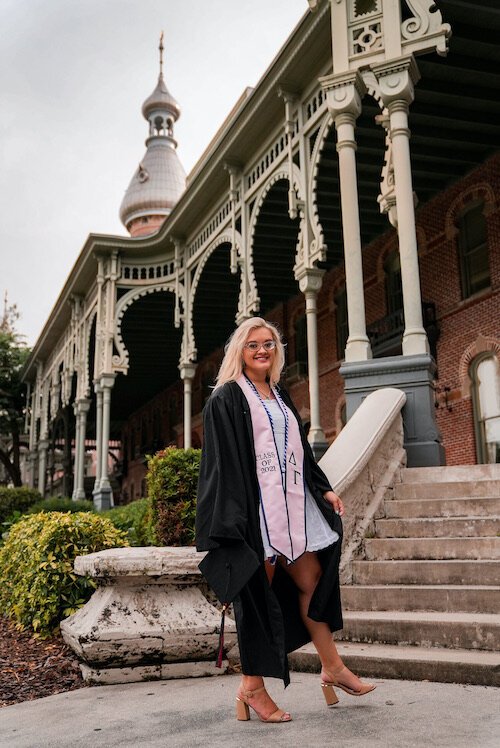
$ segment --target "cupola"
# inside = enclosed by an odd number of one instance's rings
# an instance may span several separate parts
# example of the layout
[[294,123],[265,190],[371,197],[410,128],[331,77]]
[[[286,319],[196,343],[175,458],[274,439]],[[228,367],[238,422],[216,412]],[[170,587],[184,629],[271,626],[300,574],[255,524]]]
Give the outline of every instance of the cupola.
[[186,175],[176,151],[177,143],[174,137],[174,125],[180,115],[180,106],[168,90],[163,77],[163,32],[160,38],[160,70],[157,84],[153,92],[145,101],[142,108],[143,115],[149,124],[149,135],[145,142],[146,151],[134,174],[123,199],[120,209],[120,218],[133,238],[155,233],[170,213],[185,189]]

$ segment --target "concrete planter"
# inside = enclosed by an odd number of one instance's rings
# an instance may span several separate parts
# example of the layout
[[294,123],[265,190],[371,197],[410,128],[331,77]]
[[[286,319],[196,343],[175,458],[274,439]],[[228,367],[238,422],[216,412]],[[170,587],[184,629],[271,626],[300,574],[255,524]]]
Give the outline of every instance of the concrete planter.
[[[98,579],[98,587],[91,599],[81,610],[61,623],[62,636],[83,662],[81,666],[85,680],[92,683],[115,683],[217,674],[226,671],[227,661],[223,662],[222,670],[214,667],[219,638],[220,613],[207,599],[201,591],[202,578],[197,566],[202,556],[190,547],[145,548],[119,548],[77,557],[74,567],[77,574],[90,576]],[[236,644],[235,623],[226,617],[225,642],[227,651]]]

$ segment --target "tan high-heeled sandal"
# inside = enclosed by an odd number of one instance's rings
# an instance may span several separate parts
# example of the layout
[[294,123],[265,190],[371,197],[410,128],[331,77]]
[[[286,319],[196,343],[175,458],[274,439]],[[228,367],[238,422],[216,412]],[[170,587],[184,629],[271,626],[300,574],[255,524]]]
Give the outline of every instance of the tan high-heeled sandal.
[[259,713],[255,706],[249,703],[252,698],[258,693],[267,689],[263,686],[252,691],[247,691],[239,690],[236,699],[236,718],[240,721],[246,721],[250,719],[250,712],[249,707],[251,707],[262,722],[271,723],[283,723],[292,721],[292,718],[290,714],[280,709],[274,704],[277,708],[272,714],[265,718]]
[[362,696],[372,691],[376,688],[375,684],[362,683],[360,690],[355,690],[339,681],[339,677],[344,670],[348,670],[345,665],[334,677],[332,681],[323,681],[321,683],[326,702],[328,706],[338,703],[338,698],[334,690],[334,686],[341,689],[346,693],[353,696]]

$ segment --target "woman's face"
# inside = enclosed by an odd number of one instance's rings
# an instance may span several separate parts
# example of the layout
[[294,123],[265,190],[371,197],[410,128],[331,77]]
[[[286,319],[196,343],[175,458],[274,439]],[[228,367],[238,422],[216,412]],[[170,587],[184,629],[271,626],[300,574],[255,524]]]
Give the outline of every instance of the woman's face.
[[[270,330],[264,327],[259,327],[250,331],[245,342],[245,346],[243,349],[243,355],[244,369],[246,374],[250,379],[258,381],[264,381],[272,366],[276,355],[276,347],[272,350],[267,350],[262,346],[268,342],[275,342]],[[247,346],[254,343],[258,345],[257,350],[253,350]]]

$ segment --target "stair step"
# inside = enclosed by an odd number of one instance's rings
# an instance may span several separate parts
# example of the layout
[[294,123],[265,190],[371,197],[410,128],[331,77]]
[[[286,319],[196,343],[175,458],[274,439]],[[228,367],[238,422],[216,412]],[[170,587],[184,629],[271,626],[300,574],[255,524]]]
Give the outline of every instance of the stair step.
[[500,498],[455,498],[453,499],[428,499],[424,501],[420,499],[390,500],[385,502],[385,518],[446,517],[463,517],[500,516]]
[[[425,680],[450,683],[463,683],[488,686],[500,686],[500,655],[483,651],[460,649],[443,649],[435,648],[339,642],[337,646],[340,655],[347,666],[355,672],[366,678],[388,678],[414,680]],[[313,644],[308,644],[289,655],[290,668],[299,672],[320,672],[321,664]]]
[[342,604],[344,610],[353,611],[367,610],[382,611],[392,610],[409,611],[416,611],[497,613],[500,609],[500,586],[448,585],[372,585],[351,585],[342,587]]
[[377,538],[364,540],[367,560],[414,559],[500,559],[500,537],[476,538]]
[[440,518],[380,519],[375,522],[376,536],[380,538],[460,538],[493,537],[500,534],[500,517],[470,517],[466,518]]
[[437,466],[431,467],[409,468],[402,469],[402,479],[404,483],[417,483],[426,482],[430,483],[475,480],[473,481],[492,480],[500,480],[500,464],[483,464],[479,465]]
[[414,468],[407,468],[402,471],[402,479],[404,483],[430,483],[460,481],[500,480],[500,464],[489,464],[487,465],[468,465]]
[[497,585],[500,580],[500,560],[380,560],[366,561],[352,562],[353,579],[354,585],[364,585],[371,584],[382,585],[393,584],[466,585],[473,585],[479,581],[484,585]]
[[434,612],[403,612],[396,610],[388,611],[346,611],[343,616],[344,624],[342,631],[336,633],[336,639],[373,643],[444,647],[455,649],[480,649],[492,651],[500,651],[500,616],[493,614]]
[[498,498],[500,495],[500,481],[494,480],[472,481],[471,480],[458,482],[418,483],[398,483],[394,485],[394,499],[402,500],[407,499],[419,499],[423,500],[432,499],[475,498],[485,497]]

